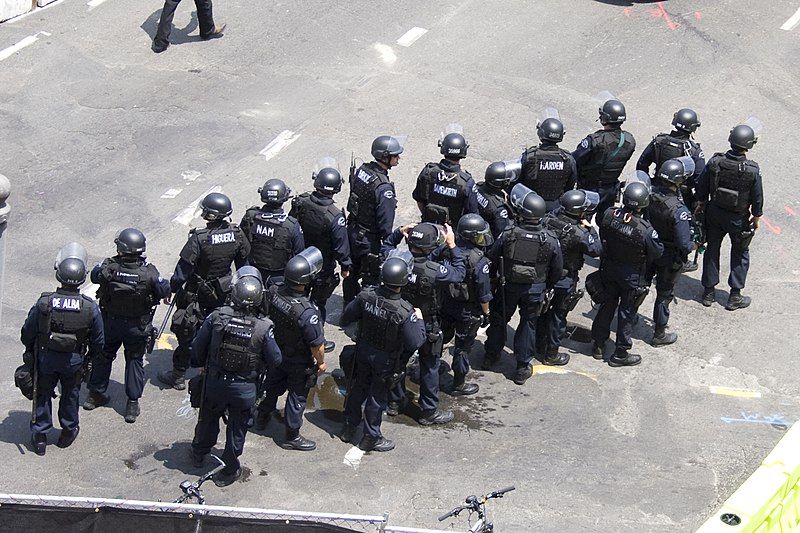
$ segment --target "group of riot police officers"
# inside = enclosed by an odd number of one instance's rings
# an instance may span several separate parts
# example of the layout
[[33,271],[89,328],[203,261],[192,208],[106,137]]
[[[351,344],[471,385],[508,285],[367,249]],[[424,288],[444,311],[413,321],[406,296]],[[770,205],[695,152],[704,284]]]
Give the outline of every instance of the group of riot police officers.
[[[388,173],[399,164],[403,148],[398,138],[384,135],[372,141],[372,161],[350,168],[347,213],[333,201],[345,182],[334,161],[324,160],[313,173],[314,189],[293,198],[285,182],[271,178],[259,190],[263,205],[247,209],[238,227],[229,220],[233,211],[230,199],[220,192],[207,195],[199,206],[207,226],[191,230],[169,281],[146,258],[145,236],[135,228],[122,229],[115,240],[118,253],[93,268],[90,279],[98,285],[99,306],[78,290],[87,277],[87,252],[75,243],[63,247],[55,263],[60,288],[39,297],[22,329],[25,364],[16,371],[17,384],[34,403],[31,426],[33,451],[44,455],[52,422],[51,403],[56,383],[61,385],[59,446],[68,447],[78,435],[78,396],[82,379],[88,381],[87,411],[105,405],[112,362],[123,345],[125,358],[126,422],[136,422],[144,383],[143,358],[158,334],[151,321],[160,300],[174,308],[171,327],[177,339],[171,369],[157,375],[164,385],[183,391],[189,366],[203,369],[188,383],[193,406],[200,408],[190,457],[198,468],[217,441],[220,419],[226,420],[225,467],[213,480],[223,487],[242,475],[239,460],[248,428],[263,429],[278,416],[277,399],[286,392],[283,448],[310,452],[317,444],[300,434],[307,398],[335,345],[325,337],[326,305],[342,280],[344,304],[339,326],[358,325],[344,370],[347,382],[341,441],[352,442],[361,427],[360,449],[387,452],[395,447],[381,432],[382,416],[409,413],[410,394],[405,387],[410,361],[419,371],[419,424],[447,424],[454,414],[440,407],[443,347],[453,341],[452,380],[444,391],[455,397],[478,393],[478,384],[468,381],[470,358],[480,328],[487,328],[483,369],[497,365],[507,342],[507,324],[517,311],[521,320],[513,335],[514,383],[522,385],[531,377],[534,358],[548,365],[567,365],[570,356],[559,349],[566,336],[568,314],[585,295],[578,278],[586,257],[599,258],[599,268],[586,278],[585,288],[598,308],[591,329],[591,355],[613,367],[639,364],[640,356],[629,352],[639,309],[655,279],[653,347],[675,343],[678,334],[667,330],[675,284],[680,274],[697,266],[688,256],[704,247],[701,303],[712,306],[719,277],[720,245],[726,234],[732,240],[728,311],[748,307],[751,299],[741,294],[749,265],[748,248],[762,213],[763,196],[759,166],[745,156],[757,140],[757,126],[741,123],[729,132],[730,149],[705,161],[700,145],[691,137],[700,125],[696,112],[684,108],[674,114],[671,133],[657,135],[640,156],[635,177],[619,180],[636,147],[633,136],[621,128],[627,114],[621,101],[609,98],[598,110],[602,129],[585,137],[573,153],[558,147],[566,130],[555,112],[537,123],[538,146],[526,149],[518,160],[491,163],[478,184],[461,165],[470,147],[459,125],[451,124],[438,140],[442,160],[426,164],[412,192],[420,212],[420,222],[395,226],[397,195]],[[605,351],[615,313],[618,323],[614,352]]]

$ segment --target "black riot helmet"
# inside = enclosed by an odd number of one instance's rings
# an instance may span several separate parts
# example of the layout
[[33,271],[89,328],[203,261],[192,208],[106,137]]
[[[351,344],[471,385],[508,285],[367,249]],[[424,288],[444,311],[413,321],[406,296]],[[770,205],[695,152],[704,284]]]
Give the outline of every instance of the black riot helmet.
[[116,245],[118,254],[123,255],[142,255],[146,250],[146,239],[144,234],[139,230],[135,228],[127,228],[120,231],[114,241]]
[[454,159],[461,159],[467,157],[467,151],[470,146],[462,134],[453,132],[446,135],[439,142],[440,152],[445,158]]
[[485,183],[495,189],[504,190],[511,180],[511,176],[506,170],[505,162],[500,161],[491,163],[487,168],[485,174]]
[[658,170],[658,178],[671,184],[679,187],[685,181],[688,176],[683,163],[678,159],[669,159],[660,166]]
[[406,286],[409,281],[409,276],[411,273],[411,266],[407,260],[400,256],[391,256],[386,259],[381,267],[380,277],[381,281],[385,286],[395,288]]
[[542,142],[546,142],[557,143],[563,140],[565,133],[563,124],[559,119],[551,117],[539,122],[537,126],[537,135]]
[[644,183],[638,182],[632,182],[627,185],[624,191],[622,201],[624,206],[632,210],[640,210],[646,208],[650,202],[650,190]]
[[465,214],[459,219],[457,227],[457,233],[460,238],[473,244],[480,247],[485,247],[490,246],[493,242],[493,238],[489,224],[478,214]]
[[410,229],[407,236],[407,242],[410,247],[416,248],[425,252],[430,252],[445,242],[444,230],[441,226],[432,223],[424,222],[417,225]]
[[512,188],[510,196],[510,201],[516,212],[521,218],[527,221],[537,222],[546,214],[546,204],[542,197],[521,183],[518,183]]
[[376,161],[387,163],[390,157],[402,154],[404,149],[396,138],[387,135],[383,135],[376,138],[373,142],[371,148],[371,154]]
[[695,111],[688,108],[683,108],[674,113],[671,125],[677,130],[689,133],[693,133],[699,128],[701,124]]
[[585,190],[575,189],[564,192],[559,199],[559,202],[565,213],[571,216],[579,218],[584,215],[587,207]]
[[87,272],[85,263],[80,259],[73,257],[68,257],[60,262],[56,269],[56,279],[65,286],[76,287],[82,284],[86,279]]
[[334,168],[327,167],[314,174],[314,186],[317,191],[323,194],[331,196],[341,191],[343,180],[339,171]]
[[292,190],[280,179],[268,179],[263,186],[258,189],[262,202],[267,205],[274,206],[279,206],[286,202],[289,198]]
[[599,117],[600,123],[604,125],[609,124],[622,124],[626,119],[626,113],[625,106],[618,100],[612,99],[606,101],[599,109]]
[[231,303],[236,310],[246,310],[255,308],[259,306],[263,298],[263,287],[261,281],[256,277],[249,274],[238,279],[234,285],[231,292]]
[[323,264],[323,258],[319,249],[313,246],[307,248],[289,260],[284,271],[284,277],[287,282],[297,285],[305,285],[310,284],[322,268]]
[[734,127],[730,132],[728,140],[732,148],[742,150],[751,150],[757,141],[756,134],[752,127],[746,124],[742,124]]
[[231,201],[225,194],[215,192],[209,194],[202,200],[201,204],[202,218],[208,221],[220,220],[230,216],[233,211]]

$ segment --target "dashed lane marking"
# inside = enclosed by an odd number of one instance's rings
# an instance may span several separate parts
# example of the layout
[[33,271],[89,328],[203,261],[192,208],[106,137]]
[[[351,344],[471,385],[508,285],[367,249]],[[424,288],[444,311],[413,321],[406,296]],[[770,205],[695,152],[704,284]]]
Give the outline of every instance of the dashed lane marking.
[[222,185],[215,185],[200,195],[191,203],[173,218],[173,222],[188,226],[196,216],[198,211],[200,202],[209,194],[215,192],[222,192]]
[[87,4],[89,7],[88,11],[91,11],[95,8],[107,1],[108,0],[90,0]]
[[413,27],[396,41],[397,44],[404,47],[409,47],[421,37],[429,31],[425,28],[417,27]]
[[393,49],[388,45],[380,43],[376,43],[372,46],[379,54],[381,58],[386,65],[391,65],[395,63],[397,59],[397,57]]
[[1,51],[0,52],[0,61],[4,60],[25,48],[33,44],[38,40],[40,35],[51,37],[51,34],[44,31],[40,31],[33,35],[25,37],[17,43]]
[[183,190],[184,189],[178,188],[170,188],[160,196],[160,198],[165,199],[173,199],[177,197]]
[[281,151],[299,138],[300,133],[296,133],[290,130],[284,130],[263,149],[259,154],[264,156],[266,161],[268,161],[276,156]]
[[781,27],[780,30],[791,31],[800,24],[800,7],[794,14],[794,15],[787,20]]
[[189,182],[193,182],[203,174],[199,171],[191,170],[187,170],[182,172],[181,176],[184,181]]
[[532,375],[551,374],[574,374],[583,376],[597,382],[597,378],[595,375],[579,371],[572,370],[561,367],[557,367],[544,365],[534,365],[532,368]]
[[33,10],[3,22],[3,24],[11,24],[18,21],[26,18],[31,15],[38,14],[45,10],[60,4],[66,0],[57,0],[43,7],[39,8]]

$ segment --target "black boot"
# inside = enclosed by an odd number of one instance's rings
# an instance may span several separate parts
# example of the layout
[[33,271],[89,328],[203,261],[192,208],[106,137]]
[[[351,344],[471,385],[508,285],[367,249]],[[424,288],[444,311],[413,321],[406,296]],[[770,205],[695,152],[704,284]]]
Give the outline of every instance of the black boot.
[[598,360],[602,360],[604,357],[603,348],[604,350],[605,341],[598,341],[594,340],[592,343],[592,357]]
[[83,404],[83,409],[89,411],[102,406],[108,404],[110,399],[109,396],[100,394],[99,392],[90,391],[89,395]]
[[687,260],[684,264],[682,268],[683,273],[684,272],[693,272],[697,270],[698,270],[698,264],[694,262],[691,260]]
[[201,468],[205,460],[206,454],[202,454],[198,452],[196,452],[194,448],[190,448],[190,456],[192,463],[193,468]]
[[60,448],[66,448],[73,444],[78,436],[79,432],[79,427],[77,427],[73,430],[69,430],[63,429],[60,434],[59,439],[56,445]]
[[629,354],[627,350],[617,349],[609,360],[609,365],[613,367],[632,366],[640,364],[641,360],[641,356],[634,354]]
[[675,333],[670,332],[668,333],[665,328],[656,328],[654,334],[651,345],[655,347],[667,345],[674,343],[679,336]]
[[395,446],[394,442],[381,436],[379,439],[364,436],[358,445],[359,449],[365,452],[373,451],[380,452],[387,452],[393,450]]
[[31,439],[31,445],[32,449],[36,454],[40,456],[44,456],[46,452],[47,438],[46,434],[42,433],[33,433]]
[[403,402],[389,401],[387,407],[387,412],[386,410],[387,415],[392,417],[397,416],[404,411],[407,405],[407,401]]
[[519,385],[523,385],[532,375],[532,370],[529,364],[523,365],[518,365],[515,373],[512,379],[515,384]]
[[342,430],[339,436],[340,440],[345,443],[350,443],[354,437],[357,427],[347,422],[345,422]]
[[289,450],[308,451],[312,451],[316,449],[316,444],[314,441],[304,438],[297,429],[293,429],[287,428],[286,431],[286,440],[279,445],[283,448]]
[[450,422],[453,420],[454,416],[451,411],[443,410],[437,408],[437,409],[431,412],[422,414],[418,421],[422,425],[428,426],[430,425],[445,424]]
[[479,386],[474,383],[466,383],[466,376],[461,374],[454,374],[453,388],[451,394],[454,396],[463,396],[476,394],[479,390]]
[[130,423],[136,423],[137,418],[140,414],[140,409],[139,404],[137,400],[128,399],[126,405],[126,409],[124,417],[125,422]]
[[715,287],[704,287],[704,289],[701,302],[703,306],[708,307],[712,306],[716,302],[715,293]]
[[568,353],[558,353],[558,347],[554,346],[549,346],[546,351],[546,355],[544,360],[544,364],[550,366],[562,366],[568,363],[570,358]]
[[226,473],[224,469],[213,476],[212,480],[217,487],[225,487],[230,485],[238,480],[242,475],[242,467],[231,473]]
[[177,390],[185,390],[186,387],[185,382],[185,371],[170,370],[168,371],[160,372],[158,375],[158,379],[164,384]]
[[500,358],[500,354],[492,354],[486,353],[483,360],[482,369],[485,370],[491,370],[498,362]]
[[741,295],[740,291],[736,289],[732,289],[730,292],[729,298],[725,307],[727,310],[731,311],[745,308],[749,306],[751,302],[751,298],[746,296]]
[[329,353],[334,351],[336,346],[335,342],[328,340],[327,339],[324,343],[324,349],[325,353]]

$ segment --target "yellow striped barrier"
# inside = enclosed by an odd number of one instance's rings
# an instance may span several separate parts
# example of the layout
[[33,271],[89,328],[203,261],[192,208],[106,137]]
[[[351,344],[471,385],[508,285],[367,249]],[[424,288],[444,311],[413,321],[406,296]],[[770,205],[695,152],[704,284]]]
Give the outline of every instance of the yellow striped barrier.
[[795,423],[759,467],[731,497],[725,502],[721,508],[698,529],[696,533],[787,533],[800,530],[800,423]]

